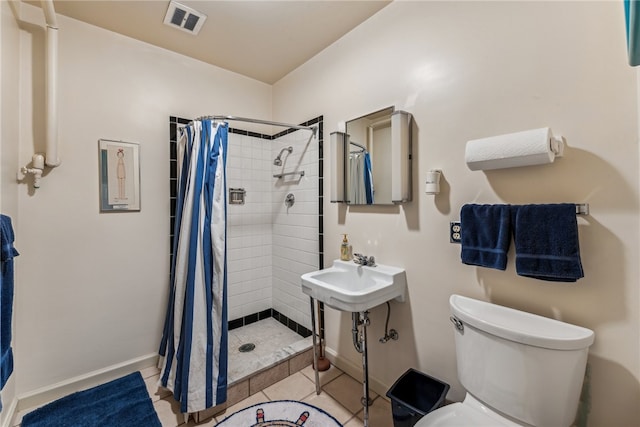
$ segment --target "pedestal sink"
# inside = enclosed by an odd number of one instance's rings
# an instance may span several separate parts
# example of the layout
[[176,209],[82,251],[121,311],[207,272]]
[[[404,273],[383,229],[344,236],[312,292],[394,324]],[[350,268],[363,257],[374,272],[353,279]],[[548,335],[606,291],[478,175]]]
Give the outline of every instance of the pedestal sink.
[[364,394],[362,401],[364,408],[363,421],[365,427],[369,427],[369,404],[367,338],[366,329],[369,324],[368,310],[374,307],[392,300],[404,301],[406,289],[406,274],[404,269],[386,265],[366,266],[359,265],[353,262],[335,260],[332,267],[301,275],[302,292],[310,296],[316,390],[320,395],[320,382],[317,366],[318,358],[316,340],[316,330],[314,298],[335,309],[352,313],[352,330],[354,345],[363,358],[363,388]]
[[351,312],[362,312],[394,299],[404,303],[406,288],[406,274],[404,269],[396,267],[379,264],[375,266],[362,266],[350,261],[335,260],[332,267],[308,273],[301,276],[302,292],[324,303],[334,309]]

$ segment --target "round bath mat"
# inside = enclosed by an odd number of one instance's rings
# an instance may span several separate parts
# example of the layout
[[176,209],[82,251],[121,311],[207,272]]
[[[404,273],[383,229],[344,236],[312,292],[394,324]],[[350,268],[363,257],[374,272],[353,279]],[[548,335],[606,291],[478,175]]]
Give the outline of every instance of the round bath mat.
[[314,406],[298,401],[284,400],[267,402],[254,405],[239,411],[231,415],[216,425],[216,427],[329,427],[342,427],[342,425],[332,416],[323,410]]

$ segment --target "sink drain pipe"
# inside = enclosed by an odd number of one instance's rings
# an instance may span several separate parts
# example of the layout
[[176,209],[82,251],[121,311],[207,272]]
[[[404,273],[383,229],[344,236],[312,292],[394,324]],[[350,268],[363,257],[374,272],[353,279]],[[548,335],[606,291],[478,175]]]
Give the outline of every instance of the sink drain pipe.
[[[367,335],[366,330],[370,323],[368,316],[369,312],[367,310],[359,313],[353,312],[352,315],[352,336],[355,349],[362,354],[363,372],[363,387],[364,395],[361,400],[364,408],[363,419],[364,427],[368,427],[369,413],[369,406],[373,403],[369,396],[368,373]],[[362,331],[359,330],[359,326],[362,326]]]
[[362,354],[364,350],[364,340],[361,340],[359,334],[359,327],[361,324],[360,319],[359,321],[360,314],[356,312],[352,312],[352,336],[353,344],[357,352]]

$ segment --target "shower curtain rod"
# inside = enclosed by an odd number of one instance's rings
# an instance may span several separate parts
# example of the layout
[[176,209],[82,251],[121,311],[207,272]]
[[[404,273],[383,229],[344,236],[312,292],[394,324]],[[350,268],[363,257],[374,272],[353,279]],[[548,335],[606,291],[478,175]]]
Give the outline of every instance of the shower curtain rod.
[[352,151],[349,153],[358,153],[367,152],[367,150],[365,146],[355,142],[351,141],[349,141],[350,144],[356,146],[362,150],[360,151]]
[[202,120],[206,119],[213,120],[225,120],[240,121],[252,123],[262,124],[289,128],[301,130],[310,130],[314,137],[316,133],[317,127],[297,125],[286,123],[257,119],[234,116],[213,115],[211,116],[205,116],[199,117],[195,120]]

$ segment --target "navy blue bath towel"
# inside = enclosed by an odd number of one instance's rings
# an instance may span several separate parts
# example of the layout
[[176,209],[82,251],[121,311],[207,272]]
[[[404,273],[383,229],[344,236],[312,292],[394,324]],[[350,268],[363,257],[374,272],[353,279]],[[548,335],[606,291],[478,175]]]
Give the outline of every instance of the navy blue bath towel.
[[10,217],[4,215],[0,215],[0,266],[1,270],[0,281],[0,389],[2,389],[13,371],[13,357],[11,345],[12,318],[14,287],[14,275],[13,258],[19,255],[13,245],[14,239],[14,234]]
[[511,205],[487,205],[468,204],[462,206],[460,215],[461,221],[461,241],[462,245],[461,258],[463,263],[502,270],[506,269],[508,251],[511,239]]
[[516,270],[518,275],[544,280],[564,282],[574,282],[584,276],[580,256],[577,221],[575,204],[547,204],[545,205],[524,205],[515,207],[515,218],[514,239],[516,250]]

